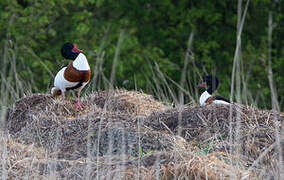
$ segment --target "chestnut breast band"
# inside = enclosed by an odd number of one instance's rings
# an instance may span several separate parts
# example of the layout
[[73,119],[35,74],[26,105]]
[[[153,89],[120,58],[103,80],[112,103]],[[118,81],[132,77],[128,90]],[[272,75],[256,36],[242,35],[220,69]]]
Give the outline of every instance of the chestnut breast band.
[[88,82],[90,80],[91,76],[91,72],[90,70],[80,71],[73,67],[73,62],[70,62],[64,72],[64,77],[67,81],[72,82],[77,82],[79,83],[75,86],[70,88],[67,88],[67,90],[73,89],[77,89],[77,88],[81,87],[84,82]]

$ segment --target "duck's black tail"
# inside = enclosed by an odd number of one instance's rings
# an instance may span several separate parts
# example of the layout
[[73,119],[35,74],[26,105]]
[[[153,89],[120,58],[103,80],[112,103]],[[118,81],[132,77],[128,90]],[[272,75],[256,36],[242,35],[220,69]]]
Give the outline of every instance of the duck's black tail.
[[231,103],[229,100],[224,97],[219,95],[215,95],[214,98],[214,100],[220,100],[224,101],[228,103]]

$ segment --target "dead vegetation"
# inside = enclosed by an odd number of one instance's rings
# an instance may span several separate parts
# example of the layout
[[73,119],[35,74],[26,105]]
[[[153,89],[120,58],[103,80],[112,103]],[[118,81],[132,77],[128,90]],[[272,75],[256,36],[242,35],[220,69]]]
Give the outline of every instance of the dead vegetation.
[[[284,120],[284,114],[266,110],[262,110],[249,106],[237,105],[235,104],[231,106],[221,105],[212,105],[214,104],[204,107],[183,107],[175,108],[162,112],[158,112],[151,114],[146,122],[151,124],[150,126],[154,127],[155,130],[159,130],[166,129],[164,124],[175,134],[179,134],[188,141],[193,141],[198,142],[200,147],[204,148],[210,144],[207,151],[212,152],[218,151],[234,153],[239,153],[246,156],[251,162],[259,156],[263,150],[271,145],[275,142],[275,133],[274,120],[280,130],[281,124]],[[230,137],[230,133],[232,133],[232,137]],[[270,159],[268,158],[268,164]]]
[[262,179],[279,177],[279,156],[275,136],[276,130],[281,130],[281,124],[284,120],[284,114],[266,110],[260,110],[254,107],[239,105],[226,106],[222,105],[210,105],[205,107],[191,106],[183,106],[175,108],[168,107],[157,101],[149,95],[134,91],[118,90],[108,90],[90,94],[82,100],[84,111],[78,111],[74,105],[74,100],[69,100],[63,105],[59,99],[54,99],[50,96],[45,94],[36,94],[19,99],[8,111],[6,122],[6,129],[2,131],[0,155],[2,163],[1,173],[12,179],[16,177],[83,179],[90,178],[109,179],[171,179],[175,178],[190,179]]
[[166,107],[166,106],[159,102],[158,102],[150,95],[135,91],[129,91],[121,89],[117,89],[113,90],[110,90],[100,91],[90,95],[88,102],[96,105],[109,111],[113,111],[134,115],[138,116],[136,115],[146,116],[150,114],[155,111],[163,111]]

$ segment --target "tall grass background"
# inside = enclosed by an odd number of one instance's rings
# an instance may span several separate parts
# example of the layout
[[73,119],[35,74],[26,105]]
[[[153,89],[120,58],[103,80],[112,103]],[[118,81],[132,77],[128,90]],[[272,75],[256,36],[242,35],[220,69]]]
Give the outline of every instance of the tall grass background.
[[[210,72],[206,72],[205,69],[198,69],[195,64],[194,52],[192,50],[192,44],[194,44],[194,31],[189,33],[186,53],[184,55],[184,64],[180,78],[180,82],[176,82],[169,77],[166,72],[162,72],[157,63],[153,64],[149,63],[149,68],[151,72],[151,76],[145,76],[147,83],[147,93],[152,95],[162,102],[166,102],[170,105],[180,106],[185,104],[198,105],[199,92],[193,84],[197,84],[201,79],[203,74],[208,73],[214,73],[214,69]],[[1,124],[0,139],[8,138],[8,135],[4,128],[6,111],[15,101],[24,96],[28,95],[38,91],[33,87],[34,79],[34,75],[31,69],[22,62],[20,62],[27,70],[30,75],[30,79],[22,79],[18,74],[17,63],[19,54],[17,50],[18,44],[10,39],[8,30],[4,47],[2,47],[1,52],[2,56],[0,58],[3,66],[1,68],[1,88],[0,92],[1,116]],[[247,73],[243,67],[243,62],[241,44],[242,31],[245,24],[246,14],[250,1],[248,0],[245,5],[239,0],[238,3],[238,15],[236,45],[232,67],[230,100],[238,103],[258,106],[258,99],[253,99],[247,85],[247,81],[251,73]],[[112,70],[110,76],[105,74],[102,67],[104,63],[105,52],[103,50],[105,45],[103,40],[100,48],[97,52],[96,63],[93,70],[94,76],[84,90],[86,94],[104,89],[111,89],[115,88],[116,67],[125,31],[121,29],[119,38],[117,42],[115,54],[113,61]],[[271,95],[272,110],[276,112],[280,112],[280,104],[277,99],[277,88],[274,83],[272,67],[271,66],[271,50],[273,27],[274,29],[272,12],[270,13],[267,25],[269,30],[267,36],[268,61],[267,74]],[[282,136],[276,123],[278,119],[274,119],[275,133],[275,142],[273,145],[278,151],[279,170],[275,176],[283,180],[284,176],[283,160],[281,155],[283,150],[281,143]],[[8,179],[7,161],[2,161],[0,167],[1,179]],[[52,80],[55,76],[50,69],[48,69],[44,62],[37,58],[45,69],[49,72],[51,81],[47,86],[45,93],[49,93],[52,84]],[[231,122],[230,127],[230,134],[231,144],[240,143],[239,131],[233,134]],[[271,148],[266,150],[255,161],[249,170],[253,170]],[[86,170],[86,179],[90,179],[92,172],[88,171],[93,163],[87,158],[89,165]],[[90,146],[88,149],[88,156],[94,150],[90,142],[91,134],[88,138],[88,143]],[[4,153],[0,155],[5,159],[7,144],[1,147]],[[118,178],[123,171],[123,166],[116,171]],[[195,67],[193,72],[188,71],[189,66]],[[55,170],[50,167],[51,174],[56,174]],[[236,129],[241,129],[241,124],[239,121]],[[159,179],[159,173],[157,170],[155,178]],[[108,157],[110,162],[113,157],[110,153]],[[107,39],[107,31],[102,39]],[[177,92],[170,87],[175,87],[179,90]],[[140,162],[138,158],[138,168],[141,168]],[[135,90],[139,91],[140,87],[135,86]],[[112,148],[112,143],[110,139],[109,148]],[[14,23],[12,17],[8,23]],[[138,122],[138,134],[140,131],[140,127]],[[97,167],[100,163],[98,158],[97,158]],[[97,157],[99,156],[99,149],[97,149]],[[97,179],[100,179],[100,174],[97,174]],[[28,173],[24,178],[29,179]],[[232,115],[228,118],[232,122]],[[51,180],[52,176],[46,178]],[[139,158],[143,155],[139,153]],[[53,160],[57,160],[56,155]],[[139,169],[137,176],[139,179]],[[232,173],[232,179],[235,177]],[[103,122],[103,118],[99,121]]]

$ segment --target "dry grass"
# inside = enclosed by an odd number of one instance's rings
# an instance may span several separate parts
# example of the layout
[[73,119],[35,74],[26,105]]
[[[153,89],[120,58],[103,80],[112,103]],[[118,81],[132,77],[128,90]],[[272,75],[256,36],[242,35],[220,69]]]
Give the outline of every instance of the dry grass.
[[[230,127],[230,123],[232,126],[232,134],[240,133],[242,144],[230,144],[234,146],[234,149],[238,149],[235,146],[241,146],[243,153],[249,153],[248,156],[254,159],[257,158],[264,148],[268,147],[275,142],[275,128],[273,124],[274,119],[277,119],[277,126],[281,128],[281,124],[284,120],[284,113],[279,113],[267,110],[260,110],[251,106],[235,105],[237,104],[232,105],[232,111],[230,111],[230,106],[220,105],[212,105],[214,104],[204,107],[190,107],[186,106],[167,110],[168,111],[154,113],[149,116],[147,121],[154,129],[161,130],[166,128],[161,122],[163,122],[170,130],[176,134],[180,128],[180,135],[189,141],[194,141],[198,142],[202,145],[210,142],[215,144],[211,147],[211,151],[219,150],[224,151],[229,150],[230,143],[229,139]],[[240,132],[236,132],[237,124],[237,115],[239,114],[240,127]],[[232,122],[230,122],[230,116],[232,116]],[[181,118],[179,122],[179,117]]]
[[[111,179],[241,179],[255,179],[278,178],[279,166],[275,145],[275,128],[273,122],[275,118],[279,130],[284,120],[284,114],[266,110],[262,110],[252,107],[237,105],[232,105],[231,110],[229,106],[211,105],[205,107],[191,106],[184,106],[175,108],[167,107],[150,96],[139,92],[122,90],[108,90],[90,94],[82,100],[84,111],[78,111],[74,105],[74,100],[70,99],[64,104],[48,95],[44,94],[36,94],[19,99],[8,111],[6,122],[6,129],[2,131],[0,152],[2,165],[1,172],[2,176],[12,179],[22,177],[42,179],[47,178],[84,179],[88,178]],[[235,139],[237,131],[237,121],[240,121],[240,140]]]
[[117,111],[123,113],[134,115],[138,116],[136,115],[146,116],[150,114],[155,111],[163,111],[166,107],[166,106],[159,102],[158,102],[150,95],[135,91],[129,91],[121,89],[117,89],[113,90],[108,90],[96,92],[95,94],[90,95],[89,99],[89,103],[93,103],[102,108],[104,108],[109,111]]

